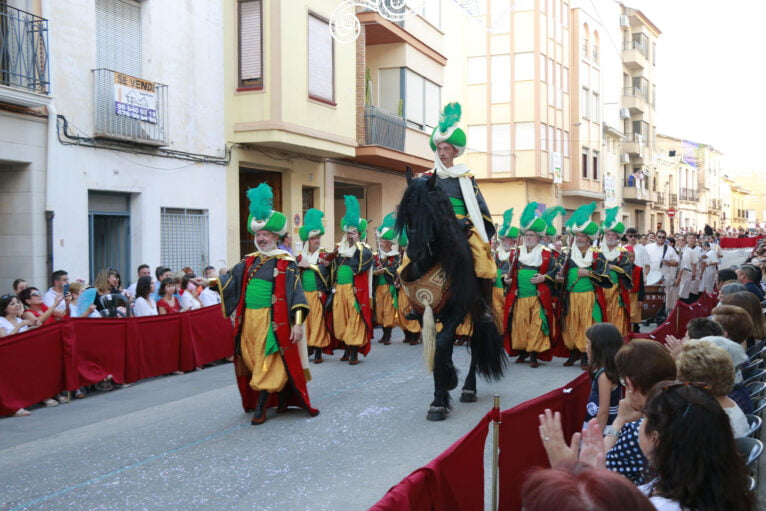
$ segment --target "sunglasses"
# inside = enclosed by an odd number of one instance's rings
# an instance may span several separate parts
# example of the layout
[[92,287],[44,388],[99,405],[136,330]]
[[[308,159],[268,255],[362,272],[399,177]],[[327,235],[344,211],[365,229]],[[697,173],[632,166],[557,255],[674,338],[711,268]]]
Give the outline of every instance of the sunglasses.
[[16,296],[16,294],[12,293],[8,293],[4,295],[3,294],[0,298],[0,301],[15,298]]
[[630,238],[634,238],[638,236],[634,234],[627,234],[626,236]]
[[38,292],[33,292],[29,294],[31,295],[29,296],[34,297],[41,297],[42,295]]

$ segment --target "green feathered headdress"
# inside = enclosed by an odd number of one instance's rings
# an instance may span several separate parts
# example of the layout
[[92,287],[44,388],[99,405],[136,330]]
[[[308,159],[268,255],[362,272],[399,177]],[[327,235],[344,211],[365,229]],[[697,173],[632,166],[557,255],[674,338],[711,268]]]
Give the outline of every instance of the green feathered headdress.
[[394,230],[394,226],[396,221],[396,215],[392,212],[385,216],[382,223],[376,231],[377,235],[381,240],[394,241],[396,237],[396,234]]
[[249,202],[248,231],[254,235],[257,231],[266,230],[281,235],[287,234],[287,219],[282,213],[273,210],[273,192],[270,186],[266,183],[262,183],[255,188],[252,188],[247,191],[247,195]]
[[558,232],[553,224],[556,216],[560,215],[564,215],[567,211],[561,206],[554,206],[549,208],[548,208],[542,213],[541,217],[545,222],[547,226],[546,229],[545,234],[549,236],[554,236]]
[[546,224],[544,220],[536,215],[536,212],[538,207],[538,203],[532,200],[524,209],[520,218],[520,231],[524,233],[531,231],[541,235],[546,230]]
[[323,212],[317,209],[312,208],[307,210],[304,216],[303,226],[299,230],[300,239],[304,242],[308,241],[308,239],[314,236],[320,235],[320,236],[325,234],[325,229],[322,220],[324,216]]
[[441,114],[439,123],[434,129],[429,141],[431,149],[435,152],[439,143],[446,142],[454,146],[458,151],[457,157],[462,155],[467,144],[466,134],[463,130],[457,127],[457,124],[460,120],[462,113],[462,108],[459,103],[455,102],[446,104]]
[[368,224],[368,220],[361,218],[360,207],[359,203],[356,197],[352,195],[345,195],[344,200],[346,209],[346,213],[341,220],[341,228],[344,232],[348,232],[353,229],[356,229],[359,234],[360,240],[364,241],[367,236],[366,232]]
[[510,208],[503,213],[503,223],[498,230],[498,237],[502,239],[503,238],[517,238],[519,234],[518,228],[514,227],[511,227],[514,209]]
[[406,231],[406,229],[404,229],[399,235],[398,240],[398,244],[400,248],[402,247],[406,247],[408,244],[408,239]]
[[605,219],[600,226],[601,232],[605,233],[609,231],[613,231],[621,236],[623,234],[626,228],[624,224],[618,220],[618,216],[620,208],[615,206],[614,208],[605,209]]
[[590,220],[591,217],[596,208],[596,203],[592,201],[592,203],[581,206],[575,211],[565,225],[566,231],[572,234],[576,234],[581,233],[585,234],[592,239],[598,238],[599,226]]

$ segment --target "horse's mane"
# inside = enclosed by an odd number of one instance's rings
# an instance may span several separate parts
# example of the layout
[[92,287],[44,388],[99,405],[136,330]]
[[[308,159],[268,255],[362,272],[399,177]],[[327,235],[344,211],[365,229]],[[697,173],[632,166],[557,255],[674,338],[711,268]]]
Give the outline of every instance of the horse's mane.
[[474,270],[472,254],[467,240],[465,231],[456,217],[450,200],[439,184],[438,179],[421,177],[412,179],[405,191],[399,206],[395,228],[398,233],[406,229],[409,241],[407,254],[424,272],[437,262],[441,263],[449,279],[451,294],[450,302],[452,313],[462,315],[470,311],[476,318],[483,305],[480,288]]

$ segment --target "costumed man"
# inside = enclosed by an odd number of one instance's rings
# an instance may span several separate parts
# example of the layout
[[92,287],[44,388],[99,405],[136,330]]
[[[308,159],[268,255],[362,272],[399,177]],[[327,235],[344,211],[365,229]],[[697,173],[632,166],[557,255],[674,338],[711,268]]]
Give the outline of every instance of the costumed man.
[[553,252],[541,243],[543,235],[555,235],[555,229],[551,224],[556,214],[564,213],[564,209],[559,206],[547,209],[543,215],[537,217],[538,202],[531,202],[525,207],[520,218],[520,231],[523,235],[523,241],[505,279],[508,289],[505,299],[505,341],[506,351],[511,355],[518,354],[517,363],[524,363],[530,356],[530,367],[539,367],[538,356],[544,353],[545,360],[550,360],[551,337],[553,337],[555,322],[553,304],[553,290],[556,286],[553,272],[556,262]]
[[334,264],[335,280],[334,296],[332,305],[333,315],[333,327],[336,338],[346,346],[341,361],[348,361],[351,366],[359,363],[358,354],[361,353],[366,356],[369,352],[372,335],[372,319],[369,271],[373,264],[373,255],[371,249],[362,240],[366,238],[367,220],[360,218],[360,207],[356,197],[349,195],[344,196],[346,212],[341,221],[341,229],[345,232],[345,236],[337,248],[338,255]]
[[619,207],[605,209],[605,219],[600,226],[604,236],[604,244],[601,252],[608,264],[608,274],[613,286],[604,289],[596,288],[597,293],[603,293],[606,304],[606,316],[609,320],[620,332],[624,338],[630,331],[631,312],[630,291],[633,286],[632,280],[633,270],[630,256],[628,252],[620,246],[620,239],[625,229],[625,225],[618,220]]
[[382,327],[383,333],[379,342],[390,346],[392,331],[396,323],[396,314],[398,303],[395,282],[397,271],[401,261],[400,253],[393,241],[396,237],[394,229],[395,219],[395,213],[389,213],[376,231],[379,250],[375,257],[375,264],[373,272],[375,288],[375,313],[376,323]]
[[[411,314],[412,309],[409,298],[406,293],[401,288],[397,270],[397,278],[394,283],[397,289],[397,319],[398,325],[404,333],[404,342],[413,345],[419,344],[420,340],[421,326],[417,319],[408,319],[407,316]],[[406,251],[406,247],[408,243],[406,232],[402,232],[399,236],[398,241],[400,252],[400,265]]]
[[633,265],[632,272],[632,286],[629,294],[630,306],[630,321],[632,325],[632,332],[636,333],[640,332],[640,324],[642,321],[643,304],[645,295],[644,282],[644,267],[647,263],[648,259],[644,246],[639,243],[639,236],[636,228],[631,227],[626,230],[627,243],[623,246],[628,252],[630,258]]
[[612,283],[606,271],[606,261],[598,249],[591,247],[591,243],[598,237],[599,225],[589,220],[596,207],[596,202],[577,208],[565,225],[567,232],[574,237],[574,242],[566,253],[561,256],[555,269],[556,279],[562,286],[562,295],[559,301],[560,328],[564,346],[569,352],[569,356],[564,366],[573,366],[579,357],[582,369],[588,366],[585,331],[593,324],[607,321],[605,303],[597,301],[596,287],[611,287]]
[[[454,159],[463,154],[467,144],[466,133],[457,126],[463,110],[458,102],[452,102],[444,107],[438,126],[434,129],[430,138],[430,146],[435,155],[433,172],[437,173],[437,185],[442,188],[451,201],[456,216],[463,226],[472,254],[475,276],[483,281],[486,311],[485,317],[473,319],[485,321],[491,318],[495,323],[492,305],[492,286],[497,276],[495,263],[491,251],[490,239],[495,235],[495,228],[490,212],[469,168],[463,164],[454,164]],[[463,344],[472,334],[471,318],[467,318],[456,330],[457,344]]]
[[248,230],[255,234],[256,252],[249,254],[226,274],[214,279],[196,279],[203,285],[217,283],[226,316],[234,314],[235,340],[235,366],[243,407],[246,411],[255,410],[250,424],[259,425],[265,421],[267,408],[278,406],[277,412],[282,411],[291,405],[306,409],[312,417],[320,412],[311,406],[306,383],[311,378],[305,349],[303,324],[309,309],[300,281],[295,259],[285,251],[277,248],[278,239],[286,233],[288,224],[285,215],[273,210],[273,192],[266,183],[246,192],[250,203]]
[[300,238],[303,243],[302,249],[297,258],[297,265],[300,270],[301,282],[309,308],[309,312],[305,322],[305,334],[309,355],[313,354],[315,363],[323,363],[322,354],[324,350],[330,349],[331,337],[326,324],[324,305],[326,301],[328,292],[331,288],[331,259],[326,250],[320,248],[321,237],[326,232],[322,222],[324,212],[312,208],[305,212],[303,224],[299,231]]
[[[645,269],[647,274],[653,270],[659,270],[661,274],[661,281],[665,291],[666,303],[666,307],[663,313],[665,318],[671,313],[675,305],[675,301],[672,297],[677,297],[679,287],[675,285],[679,263],[678,255],[675,249],[666,243],[667,234],[665,230],[659,228],[655,235],[655,243],[648,243],[646,247],[648,262]],[[669,306],[669,302],[672,302],[673,307]],[[649,285],[654,285],[650,281]]]
[[517,241],[520,235],[519,229],[511,224],[513,216],[513,207],[503,212],[503,223],[498,230],[498,235],[500,242],[495,252],[495,263],[497,267],[497,276],[493,288],[493,307],[495,316],[500,322],[500,334],[504,333],[503,319],[505,316],[505,306],[507,287],[505,280],[518,254],[516,249]]

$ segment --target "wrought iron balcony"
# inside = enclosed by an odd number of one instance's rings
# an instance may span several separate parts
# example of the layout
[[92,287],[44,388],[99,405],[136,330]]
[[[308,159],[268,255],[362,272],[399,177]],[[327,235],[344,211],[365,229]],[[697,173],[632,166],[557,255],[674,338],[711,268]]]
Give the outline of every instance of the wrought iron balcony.
[[697,201],[699,197],[697,189],[689,188],[680,188],[680,199],[686,201]]
[[663,192],[657,192],[656,196],[657,198],[655,203],[659,206],[664,206],[665,204],[666,194]]
[[366,134],[365,141],[366,145],[378,145],[399,151],[404,151],[406,130],[406,121],[402,118],[388,113],[376,107],[369,105],[365,107],[365,118]]
[[168,86],[106,69],[93,69],[94,89],[95,137],[112,139],[156,146],[168,145]]
[[49,94],[50,81],[49,74],[48,20],[10,6],[2,2],[0,6],[0,85],[18,88],[40,94]]
[[678,195],[676,194],[669,194],[669,205],[672,206],[677,206],[678,204]]

